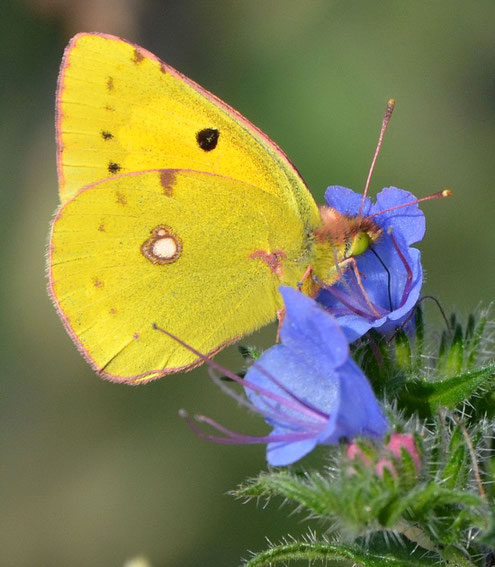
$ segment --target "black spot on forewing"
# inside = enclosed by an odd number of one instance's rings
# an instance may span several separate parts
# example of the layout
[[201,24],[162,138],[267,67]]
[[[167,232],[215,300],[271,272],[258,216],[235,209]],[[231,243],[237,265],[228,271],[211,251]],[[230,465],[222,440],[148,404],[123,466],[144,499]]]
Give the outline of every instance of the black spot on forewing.
[[121,169],[122,169],[120,165],[114,162],[109,162],[108,167],[108,169],[109,173],[114,174],[118,173]]
[[107,83],[106,83],[108,91],[112,91],[114,88],[114,80],[112,76],[109,76],[107,79]]
[[219,130],[212,128],[206,128],[199,131],[196,135],[196,139],[198,144],[201,149],[208,152],[214,149],[217,145],[220,133]]
[[103,139],[106,140],[112,139],[114,137],[113,134],[108,131],[102,131],[101,134]]
[[134,50],[133,57],[132,61],[136,64],[138,64],[143,61],[145,57],[141,51],[137,48],[135,49]]

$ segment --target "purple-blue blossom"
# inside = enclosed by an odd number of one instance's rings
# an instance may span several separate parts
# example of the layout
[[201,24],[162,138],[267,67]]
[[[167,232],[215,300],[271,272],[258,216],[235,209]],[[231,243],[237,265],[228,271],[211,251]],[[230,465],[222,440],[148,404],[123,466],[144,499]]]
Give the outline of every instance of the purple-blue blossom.
[[[230,430],[209,417],[195,415],[195,421],[212,426],[221,436],[206,434],[184,411],[182,414],[194,430],[204,438],[221,443],[267,443],[267,463],[276,466],[288,465],[303,457],[319,444],[337,444],[341,438],[351,440],[358,435],[374,438],[382,437],[386,432],[388,425],[366,377],[351,357],[347,340],[334,318],[312,299],[289,287],[280,287],[285,302],[286,314],[281,329],[281,343],[270,348],[252,365],[243,380],[231,372],[225,372],[227,376],[244,387],[248,400],[237,394],[222,381],[216,380],[222,389],[243,404],[262,416],[273,429],[268,435],[260,437],[240,434]],[[208,360],[210,366],[219,368],[214,361]]]
[[[356,436],[380,437],[387,431],[387,423],[366,377],[350,356],[347,339],[334,318],[327,313],[313,300],[292,288],[280,287],[285,302],[286,314],[281,330],[281,343],[267,350],[249,370],[245,378],[245,390],[251,402],[273,428],[267,447],[267,460],[270,465],[286,465],[296,461],[308,453],[318,444],[337,444],[341,438],[352,439]],[[280,400],[272,400],[251,386],[260,387],[279,396]]]
[[342,273],[340,281],[328,288],[321,290],[316,300],[323,305],[337,318],[350,343],[374,328],[387,335],[410,318],[419,298],[423,277],[420,255],[420,251],[411,245],[423,239],[425,231],[425,219],[414,196],[409,192],[393,187],[383,189],[377,196],[375,205],[367,197],[362,207],[362,196],[345,187],[333,186],[327,189],[325,198],[329,206],[350,217],[357,216],[360,212],[364,216],[370,216],[383,232],[376,242],[365,252],[355,257],[356,266],[362,280],[362,288],[358,283],[355,271],[349,267]]

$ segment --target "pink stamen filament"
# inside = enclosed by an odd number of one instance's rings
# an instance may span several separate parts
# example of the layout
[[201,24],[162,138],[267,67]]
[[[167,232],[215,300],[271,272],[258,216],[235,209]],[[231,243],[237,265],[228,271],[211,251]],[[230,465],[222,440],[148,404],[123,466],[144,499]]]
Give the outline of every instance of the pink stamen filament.
[[355,278],[356,282],[355,282],[362,295],[362,298],[370,309],[373,314],[376,318],[380,318],[380,315],[371,301],[365,289],[363,284],[357,267],[357,261],[353,258],[349,258],[353,263],[352,273],[353,273]]
[[356,261],[354,258],[348,258],[339,263],[336,250],[334,248],[334,262],[339,275],[340,281],[343,286],[347,288],[350,297],[352,297],[355,290],[351,289],[351,284],[347,281],[341,268],[341,264],[345,264],[352,263],[352,270],[354,274],[358,291],[357,295],[361,294],[367,307],[369,307],[371,311],[376,318],[379,318],[380,316],[368,296],[360,279]]
[[363,311],[369,317],[375,317],[375,310],[371,309],[371,316],[369,311],[370,305],[365,296],[354,271],[350,272],[350,278],[349,285],[350,293],[349,300],[355,299],[355,305],[360,307]]
[[[283,419],[285,426],[289,427],[289,425],[295,428],[302,428],[307,429],[311,424],[306,421],[297,419],[293,417],[281,413],[281,411],[274,408],[264,400],[265,406],[271,409],[261,410],[243,396],[234,391],[225,384],[219,377],[215,375],[213,369],[210,369],[210,375],[215,384],[226,394],[228,395],[241,405],[252,411],[261,415],[265,418],[269,418],[276,422],[279,422]],[[325,423],[328,419],[328,415],[324,421]],[[275,411],[270,411],[272,409]]]
[[[334,263],[339,276],[339,280],[342,284],[348,291],[350,295],[352,295],[352,291],[349,284],[346,279],[343,272],[339,262],[338,257],[337,251],[335,248],[333,249]],[[315,277],[315,281],[324,287],[328,287],[319,280]]]
[[397,242],[391,231],[389,234],[395,249],[399,256],[403,264],[407,274],[406,279],[406,284],[404,288],[400,305],[403,305],[409,294],[412,284],[413,275],[412,270]]
[[212,419],[206,416],[198,415],[193,418],[200,423],[206,423],[215,429],[225,434],[228,437],[220,437],[208,434],[203,431],[198,427],[193,419],[183,409],[178,413],[186,422],[191,429],[200,437],[207,440],[219,443],[228,444],[256,444],[278,442],[289,442],[300,441],[314,438],[321,430],[314,430],[316,432],[280,434],[276,435],[258,436],[243,435],[232,431],[222,426]]
[[[363,311],[356,306],[354,306],[351,302],[347,301],[345,295],[336,290],[333,285],[327,285],[321,282],[322,287],[329,292],[348,309],[357,315],[366,318],[371,318],[369,313]],[[352,295],[350,297],[352,300]]]
[[[264,368],[256,362],[251,366],[255,368],[270,380],[274,384],[287,394],[291,399],[300,404],[299,408],[286,404],[286,398],[282,397],[281,396],[282,404],[292,409],[296,409],[302,413],[304,413],[310,417],[326,423],[328,419],[328,415],[318,409],[308,402],[302,399],[296,395]],[[243,379],[243,385],[247,385],[247,387],[251,387],[252,383]],[[275,397],[271,396],[275,401],[279,401]],[[306,411],[302,411],[302,407],[306,409]]]
[[207,356],[201,353],[171,333],[160,327],[154,322],[153,328],[162,332],[192,352],[211,367],[216,369],[235,382],[251,389],[261,395],[289,408],[323,422],[328,421],[328,416],[298,399],[295,395],[284,387],[269,373],[264,369],[258,365],[253,365],[270,380],[286,392],[291,399],[285,398],[237,376],[236,374],[224,368]]

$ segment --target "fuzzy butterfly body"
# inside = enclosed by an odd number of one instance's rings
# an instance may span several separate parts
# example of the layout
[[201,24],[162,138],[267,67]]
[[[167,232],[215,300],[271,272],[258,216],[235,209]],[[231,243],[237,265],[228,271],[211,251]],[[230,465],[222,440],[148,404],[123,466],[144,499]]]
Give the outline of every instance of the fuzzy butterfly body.
[[[137,383],[196,366],[201,360],[169,337],[152,329],[155,322],[203,353],[211,354],[272,320],[283,303],[277,289],[281,283],[295,287],[310,266],[319,279],[330,284],[338,277],[336,262],[347,256],[354,233],[325,231],[325,223],[306,186],[284,153],[266,136],[233,109],[143,49],[115,37],[97,34],[80,34],[73,38],[66,50],[60,74],[57,95],[57,124],[58,166],[61,206],[53,222],[49,254],[50,292],[64,324],[79,349],[99,374],[111,380]],[[314,281],[306,279],[304,292],[314,294]]]

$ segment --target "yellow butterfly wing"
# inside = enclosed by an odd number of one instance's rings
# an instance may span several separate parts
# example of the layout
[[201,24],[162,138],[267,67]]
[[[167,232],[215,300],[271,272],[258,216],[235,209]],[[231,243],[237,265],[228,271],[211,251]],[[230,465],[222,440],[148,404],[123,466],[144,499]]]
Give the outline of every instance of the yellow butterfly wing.
[[60,195],[63,204],[83,187],[118,174],[151,169],[190,169],[224,175],[260,188],[282,200],[284,210],[294,210],[310,228],[319,223],[317,206],[296,170],[279,147],[236,111],[144,49],[112,36],[100,34],[78,34],[67,46],[60,74],[57,95],[57,134]]
[[[278,287],[281,281],[295,286],[304,269],[308,247],[306,228],[299,214],[287,207],[282,199],[266,190],[237,180],[201,172],[164,170],[116,176],[85,188],[62,206],[53,223],[49,259],[49,274],[51,295],[69,333],[81,351],[99,374],[113,380],[137,383],[195,366],[201,362],[194,354],[166,335],[152,328],[154,322],[201,352],[213,354],[230,342],[272,320],[281,303]],[[284,265],[281,273],[277,269],[279,262]]]

